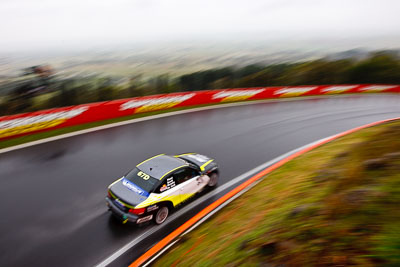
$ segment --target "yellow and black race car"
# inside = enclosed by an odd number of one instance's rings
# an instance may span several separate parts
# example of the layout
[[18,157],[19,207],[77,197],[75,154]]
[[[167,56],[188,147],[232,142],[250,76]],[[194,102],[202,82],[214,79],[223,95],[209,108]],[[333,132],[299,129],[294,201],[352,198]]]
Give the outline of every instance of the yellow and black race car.
[[167,218],[170,210],[184,202],[202,190],[207,186],[211,187],[215,187],[218,181],[219,173],[218,166],[214,160],[203,155],[192,153],[183,154],[174,156],[162,154],[155,156],[142,162],[124,176],[111,184],[108,188],[108,195],[106,198],[106,202],[113,215],[120,219],[124,223],[128,222],[141,223],[154,219],[155,223],[160,224],[164,222]]

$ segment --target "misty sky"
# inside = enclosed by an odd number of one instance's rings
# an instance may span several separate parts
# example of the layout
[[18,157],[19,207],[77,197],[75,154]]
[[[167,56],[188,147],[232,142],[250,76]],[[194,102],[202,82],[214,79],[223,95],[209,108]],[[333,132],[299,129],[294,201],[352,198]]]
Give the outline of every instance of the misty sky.
[[0,51],[34,48],[79,46],[83,48],[103,44],[119,44],[139,42],[152,42],[166,40],[184,40],[193,38],[209,40],[216,39],[271,39],[355,38],[389,36],[399,36],[400,22],[399,14],[400,8],[400,0],[249,0],[245,1],[233,0],[0,0]]

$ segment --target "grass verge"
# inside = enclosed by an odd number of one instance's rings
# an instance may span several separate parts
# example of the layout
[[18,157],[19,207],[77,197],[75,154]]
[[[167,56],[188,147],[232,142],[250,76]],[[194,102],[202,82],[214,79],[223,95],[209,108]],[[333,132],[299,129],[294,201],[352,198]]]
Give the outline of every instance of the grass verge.
[[400,266],[400,121],[361,130],[319,147],[287,163],[267,176],[260,183],[237,199],[196,229],[185,236],[165,254],[155,262],[154,266],[274,266],[282,265],[293,266],[312,266],[319,265]]

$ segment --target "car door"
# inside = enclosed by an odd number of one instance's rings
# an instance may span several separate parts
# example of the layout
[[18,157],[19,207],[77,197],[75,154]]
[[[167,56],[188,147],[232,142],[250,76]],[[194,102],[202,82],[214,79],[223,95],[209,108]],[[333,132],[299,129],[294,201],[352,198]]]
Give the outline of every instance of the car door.
[[177,183],[179,187],[180,193],[180,198],[183,203],[185,201],[194,195],[202,189],[207,185],[208,180],[203,177],[201,177],[199,172],[196,170],[190,167],[186,167],[176,171],[173,175],[174,179]]
[[170,201],[172,202],[174,206],[179,205],[181,202],[180,191],[181,193],[180,188],[184,185],[178,185],[178,184],[173,174],[171,174],[162,179],[160,186],[154,191],[156,192],[158,201]]

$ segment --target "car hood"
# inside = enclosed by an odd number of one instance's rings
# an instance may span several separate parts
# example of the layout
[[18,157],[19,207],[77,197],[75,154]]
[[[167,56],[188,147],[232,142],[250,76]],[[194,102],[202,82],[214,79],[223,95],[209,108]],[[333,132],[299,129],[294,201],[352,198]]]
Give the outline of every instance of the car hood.
[[135,206],[139,204],[147,199],[149,195],[149,193],[144,190],[128,180],[124,178],[123,178],[117,182],[110,187],[111,192],[119,199],[128,204]]

